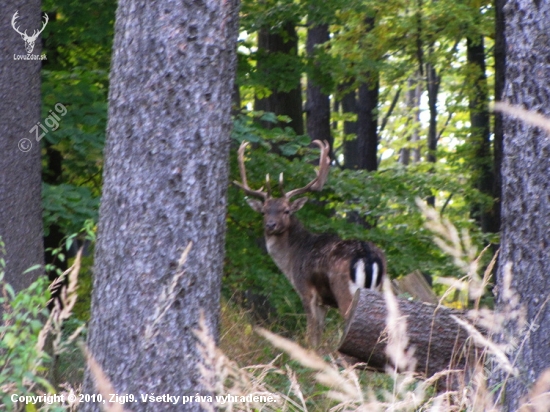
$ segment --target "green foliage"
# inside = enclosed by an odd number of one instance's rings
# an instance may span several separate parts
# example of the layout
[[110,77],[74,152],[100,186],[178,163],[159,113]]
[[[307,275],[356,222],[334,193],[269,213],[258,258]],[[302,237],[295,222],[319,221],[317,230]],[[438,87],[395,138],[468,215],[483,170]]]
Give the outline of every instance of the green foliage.
[[77,232],[85,225],[87,221],[97,221],[97,216],[99,205],[99,198],[93,196],[91,189],[87,187],[80,187],[68,184],[52,185],[44,184],[42,193],[44,209],[43,211],[45,231],[46,236],[48,233],[48,227],[54,223],[64,228],[66,232],[71,233]]
[[44,32],[45,50],[48,58],[42,71],[42,118],[46,117],[56,104],[62,103],[68,111],[60,119],[58,128],[47,133],[42,140],[44,186],[43,195],[45,235],[48,235],[50,225],[56,223],[63,233],[73,233],[81,229],[87,219],[97,220],[97,211],[101,189],[101,180],[107,111],[108,73],[114,29],[114,17],[116,2],[108,0],[95,0],[83,3],[72,0],[49,0],[42,3],[43,9],[52,16]]
[[46,134],[44,140],[45,147],[57,150],[63,158],[62,180],[67,183],[80,186],[85,185],[89,187],[97,197],[100,190],[101,181],[102,157],[107,115],[107,83],[108,73],[104,70],[91,71],[81,67],[77,67],[69,70],[43,71],[43,117],[47,116],[48,111],[54,108],[57,103],[62,103],[66,108],[67,112],[59,121],[59,128]]
[[110,0],[89,0],[85,2],[80,2],[76,0],[43,0],[42,5],[43,10],[53,15],[43,34],[43,38],[45,38],[48,55],[47,65],[49,70],[59,70],[60,68],[85,67],[89,70],[108,69],[110,62],[110,54],[114,32],[114,21],[116,6],[116,1]]
[[[55,390],[51,383],[45,378],[46,366],[50,361],[50,357],[43,349],[45,336],[41,332],[48,314],[46,306],[49,299],[48,282],[45,277],[41,277],[27,288],[17,293],[13,291],[12,287],[4,281],[5,271],[5,247],[0,238],[0,283],[1,291],[0,304],[2,308],[2,322],[0,330],[0,399],[3,405],[13,410],[21,410],[19,406],[12,403],[10,395],[33,396],[46,393],[54,394]],[[47,410],[56,411],[65,410],[52,405]]]

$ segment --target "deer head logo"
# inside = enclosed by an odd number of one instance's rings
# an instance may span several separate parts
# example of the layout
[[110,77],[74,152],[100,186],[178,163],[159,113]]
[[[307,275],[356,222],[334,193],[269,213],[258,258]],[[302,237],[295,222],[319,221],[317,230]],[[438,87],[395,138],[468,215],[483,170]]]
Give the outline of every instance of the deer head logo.
[[47,14],[45,14],[45,20],[40,30],[35,30],[31,36],[27,35],[26,30],[22,33],[17,26],[16,28],[16,21],[18,17],[18,11],[16,11],[12,19],[12,26],[15,31],[20,34],[25,42],[25,47],[28,54],[32,53],[33,49],[34,49],[35,43],[38,37],[42,32],[46,26],[49,20]]

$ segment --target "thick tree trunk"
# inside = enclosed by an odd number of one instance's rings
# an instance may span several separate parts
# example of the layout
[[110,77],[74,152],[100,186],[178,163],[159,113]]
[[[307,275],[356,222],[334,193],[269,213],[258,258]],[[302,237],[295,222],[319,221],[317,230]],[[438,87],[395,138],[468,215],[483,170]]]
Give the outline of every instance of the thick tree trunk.
[[377,129],[378,125],[377,112],[379,90],[377,76],[372,84],[361,84],[357,92],[353,89],[342,98],[342,109],[344,113],[357,113],[357,122],[348,121],[344,122],[344,131],[345,135],[355,134],[357,136],[352,140],[347,138],[344,144],[344,167],[348,169],[365,169],[370,171],[377,170],[378,164],[377,152],[378,142],[378,134]]
[[378,111],[379,83],[377,74],[373,74],[370,82],[361,84],[358,91],[358,106],[357,129],[357,135],[359,158],[359,163],[358,168],[370,171],[376,171],[378,167],[377,147],[378,149]]
[[[500,272],[497,285],[500,292],[504,287],[503,271],[508,262],[513,264],[513,275],[512,286],[520,296],[520,302],[527,309],[527,326],[518,330],[512,316],[506,326],[506,335],[516,336],[521,345],[514,345],[514,351],[510,355],[519,371],[519,376],[507,378],[501,397],[505,410],[515,411],[521,403],[522,397],[545,369],[550,368],[550,275],[550,205],[550,139],[546,133],[519,120],[504,116],[504,128],[502,175],[502,229],[500,263]],[[539,2],[523,0],[508,0],[504,9],[506,26],[506,83],[502,99],[550,118],[550,94],[548,86],[550,79],[550,2],[546,0]],[[510,303],[501,292],[497,298],[497,308],[505,312]]]
[[[407,329],[407,336],[409,340],[408,348],[414,347],[414,356],[416,360],[415,371],[426,376],[431,376],[438,372],[449,368],[460,369],[466,366],[467,360],[464,353],[469,351],[466,342],[468,335],[451,316],[461,316],[460,312],[437,306],[419,302],[398,299],[400,315],[406,317]],[[372,367],[383,370],[390,362],[386,354],[387,338],[387,308],[385,298],[379,293],[362,288],[354,297],[342,340],[338,349],[342,353],[356,358]]]
[[[289,76],[295,75],[295,87],[288,91],[279,90],[277,87],[272,88],[272,94],[268,97],[256,100],[254,106],[255,110],[260,110],[272,112],[278,115],[285,115],[291,118],[291,122],[282,126],[291,126],[298,135],[304,133],[300,76],[289,67]],[[269,77],[271,68],[262,59],[267,58],[282,54],[293,56],[297,56],[298,50],[298,35],[294,23],[289,22],[283,25],[283,33],[273,33],[263,27],[258,33],[258,55],[257,70],[265,72],[263,75]],[[266,122],[265,127],[271,127],[274,125]]]
[[[358,93],[357,116],[357,148],[359,159],[357,168],[369,171],[375,171],[378,167],[378,111],[379,89],[379,73],[375,70],[370,70],[363,73],[367,80],[359,85]],[[369,33],[374,28],[376,20],[375,17],[370,16],[365,19],[366,32]]]
[[[349,169],[358,169],[360,158],[358,150],[357,129],[357,121],[344,121],[344,133],[346,137],[344,143],[344,168]],[[357,95],[355,90],[351,90],[342,97],[342,113],[353,113],[357,114],[358,110],[357,99]],[[349,138],[348,135],[356,135],[353,139]],[[343,85],[346,88],[350,85]]]
[[[96,249],[91,321],[89,326],[88,343],[90,350],[119,394],[133,394],[138,401],[130,406],[133,411],[179,409],[169,403],[142,404],[140,394],[208,395],[208,389],[203,385],[198,367],[202,362],[193,331],[198,328],[199,314],[203,310],[209,331],[216,335],[218,326],[220,286],[223,264],[231,100],[236,59],[237,19],[237,1],[184,2],[173,0],[120,0],[117,9],[109,102],[109,117],[105,155],[104,182]],[[97,393],[89,370],[85,377],[84,393]],[[179,278],[182,250],[191,243],[192,247]],[[200,403],[189,403],[183,408],[188,411],[202,410]],[[85,403],[82,410],[99,410],[99,404]]]
[[[330,101],[329,96],[323,93],[320,86],[316,84],[311,78],[308,78],[307,89],[306,118],[307,116],[307,132],[312,140],[325,140],[330,143],[331,153],[333,145],[330,124]],[[329,40],[329,36],[328,25],[324,24],[323,25],[313,26],[308,29],[307,46],[307,52],[309,57],[314,61],[314,49],[316,45],[322,44]]]
[[[467,38],[467,59],[470,70],[469,103],[471,129],[470,141],[472,152],[472,162],[474,186],[482,193],[490,197],[494,196],[493,180],[493,161],[491,149],[491,135],[490,130],[488,86],[486,74],[484,41],[482,35],[475,38]],[[488,210],[479,204],[473,206],[473,217],[478,221],[483,232],[497,233],[500,228],[494,208],[494,203]]]
[[[5,280],[17,291],[28,287],[43,271],[37,270],[24,274],[25,270],[35,265],[44,263],[44,256],[42,231],[41,166],[41,155],[40,144],[32,130],[40,122],[41,108],[40,74],[41,60],[16,60],[15,56],[27,56],[24,41],[9,23],[17,10],[18,13],[16,24],[20,31],[30,33],[42,27],[41,4],[40,0],[16,0],[11,2],[0,2],[0,13],[5,21],[0,28],[2,60],[0,58],[0,147],[2,151],[0,158],[0,236],[5,244],[7,255],[1,257],[6,260],[6,273]],[[41,55],[41,37],[37,38],[31,55]]]

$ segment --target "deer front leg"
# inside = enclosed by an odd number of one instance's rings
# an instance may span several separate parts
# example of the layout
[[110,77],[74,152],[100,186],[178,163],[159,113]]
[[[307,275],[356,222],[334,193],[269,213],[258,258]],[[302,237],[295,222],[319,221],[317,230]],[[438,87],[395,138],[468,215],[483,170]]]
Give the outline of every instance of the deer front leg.
[[311,347],[315,348],[319,347],[323,330],[327,308],[323,305],[318,295],[314,289],[309,289],[308,291],[302,299],[302,303],[307,317],[307,337],[308,343]]

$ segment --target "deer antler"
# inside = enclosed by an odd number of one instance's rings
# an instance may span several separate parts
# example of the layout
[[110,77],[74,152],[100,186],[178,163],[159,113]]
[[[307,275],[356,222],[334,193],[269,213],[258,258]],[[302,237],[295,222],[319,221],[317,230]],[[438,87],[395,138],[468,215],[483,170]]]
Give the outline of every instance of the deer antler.
[[268,187],[268,191],[263,191],[263,187],[257,190],[251,189],[248,185],[246,174],[245,164],[244,159],[244,152],[249,142],[243,141],[240,146],[238,152],[238,161],[241,178],[242,183],[235,181],[233,183],[242,189],[247,195],[259,198],[265,200],[271,197],[270,192],[269,175],[266,176],[266,180]]
[[288,199],[294,196],[302,194],[311,191],[321,191],[327,179],[330,168],[330,160],[329,153],[330,147],[327,141],[314,140],[312,143],[316,144],[321,150],[319,164],[319,168],[316,172],[316,178],[314,179],[305,186],[301,188],[294,189],[285,194],[284,195],[282,180],[282,173],[280,177],[279,184],[283,195]]

